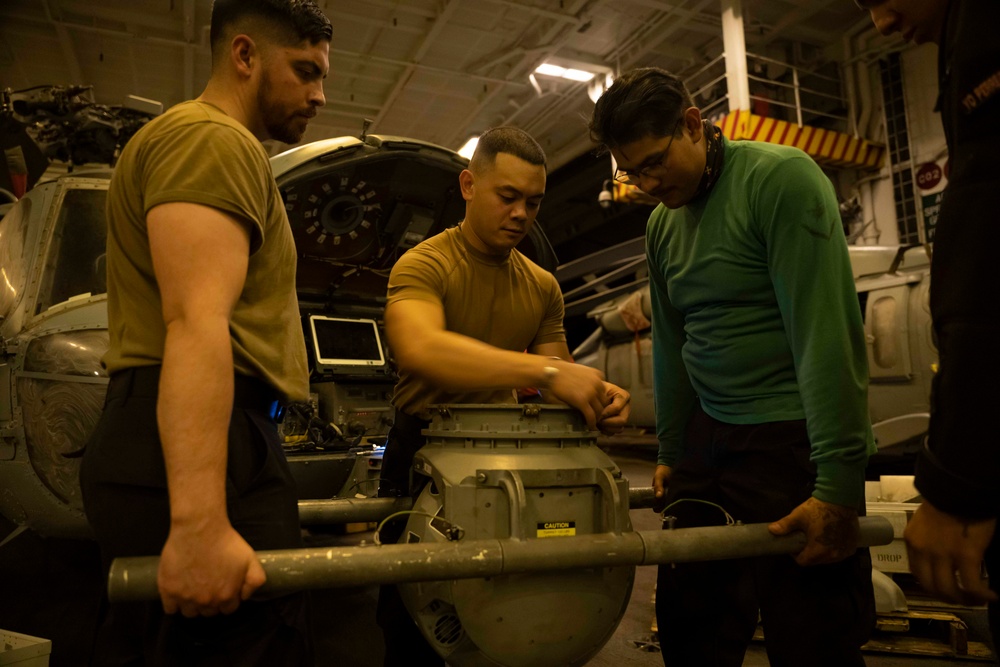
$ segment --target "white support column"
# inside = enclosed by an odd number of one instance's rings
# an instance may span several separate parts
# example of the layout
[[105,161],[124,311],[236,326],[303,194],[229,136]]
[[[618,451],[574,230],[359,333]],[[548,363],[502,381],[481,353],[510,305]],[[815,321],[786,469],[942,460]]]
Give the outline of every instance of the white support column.
[[742,0],[721,0],[721,15],[728,91],[729,111],[750,110],[749,84],[743,19],[742,12]]

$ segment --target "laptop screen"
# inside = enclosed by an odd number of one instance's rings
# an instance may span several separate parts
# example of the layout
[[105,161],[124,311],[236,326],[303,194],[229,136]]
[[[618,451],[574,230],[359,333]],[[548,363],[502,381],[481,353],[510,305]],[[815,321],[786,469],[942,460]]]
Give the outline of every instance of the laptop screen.
[[313,342],[313,348],[317,371],[321,373],[338,372],[352,372],[367,369],[381,368],[386,363],[376,321],[371,319],[353,319],[311,315],[309,319]]

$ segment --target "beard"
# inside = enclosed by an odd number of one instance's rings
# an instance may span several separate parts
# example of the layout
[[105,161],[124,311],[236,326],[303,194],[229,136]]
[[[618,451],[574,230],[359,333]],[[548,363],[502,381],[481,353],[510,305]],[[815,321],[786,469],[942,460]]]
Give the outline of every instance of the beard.
[[299,115],[294,113],[289,114],[277,103],[273,99],[273,86],[268,72],[264,71],[258,92],[258,105],[264,125],[269,137],[288,144],[294,144],[299,142],[304,134],[306,123],[304,122],[299,126]]

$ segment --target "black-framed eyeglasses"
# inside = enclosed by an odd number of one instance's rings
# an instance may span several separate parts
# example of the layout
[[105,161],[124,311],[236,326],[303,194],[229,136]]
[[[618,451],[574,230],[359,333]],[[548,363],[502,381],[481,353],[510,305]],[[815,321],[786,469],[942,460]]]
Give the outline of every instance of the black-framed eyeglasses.
[[683,119],[678,119],[673,128],[673,131],[666,147],[658,159],[652,161],[648,164],[638,167],[634,173],[619,169],[617,169],[613,177],[615,181],[620,183],[637,186],[643,176],[649,178],[656,177],[655,171],[660,170],[665,170],[665,164],[668,157],[670,148],[675,137],[676,137],[677,129]]

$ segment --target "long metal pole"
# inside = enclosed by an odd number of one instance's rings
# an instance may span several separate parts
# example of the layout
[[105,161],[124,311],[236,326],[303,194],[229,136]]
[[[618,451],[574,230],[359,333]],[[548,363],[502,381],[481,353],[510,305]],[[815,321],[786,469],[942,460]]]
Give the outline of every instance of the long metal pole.
[[413,501],[409,496],[398,498],[376,498],[321,500],[305,500],[298,503],[300,524],[307,525],[340,524],[344,523],[380,521],[394,513],[411,509]]
[[[412,509],[412,500],[406,496],[402,498],[355,498],[324,500],[303,500],[298,503],[300,522],[304,525],[323,525],[359,522],[373,522],[381,520],[396,512]],[[629,509],[652,508],[655,500],[653,487],[629,488]]]
[[[315,548],[258,552],[258,556],[268,579],[259,593],[272,595],[307,589],[459,579],[560,571],[570,568],[610,567],[727,559],[798,552],[805,545],[805,536],[801,532],[778,538],[770,534],[765,523],[755,524],[591,535],[518,541],[510,539],[473,540],[436,544],[405,544],[359,547]],[[117,558],[111,565],[108,586],[109,599],[116,602],[158,599],[157,576],[159,557]],[[861,517],[859,545],[863,547],[887,544],[893,540],[893,528],[884,517]]]

